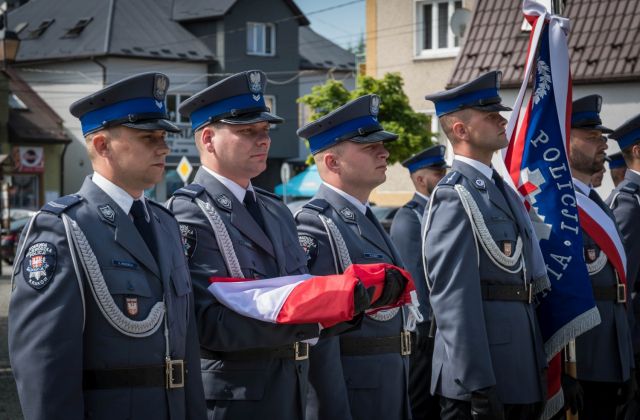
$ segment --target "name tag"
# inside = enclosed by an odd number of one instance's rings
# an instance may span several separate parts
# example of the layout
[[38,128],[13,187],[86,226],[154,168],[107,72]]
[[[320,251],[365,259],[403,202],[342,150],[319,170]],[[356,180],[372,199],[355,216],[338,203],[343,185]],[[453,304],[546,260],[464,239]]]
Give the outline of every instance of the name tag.
[[385,256],[383,254],[368,252],[367,252],[363,254],[363,255],[365,259],[378,259],[376,260],[384,259]]
[[112,264],[116,267],[122,268],[133,269],[137,269],[138,267],[137,263],[136,263],[132,261],[116,260],[112,260]]

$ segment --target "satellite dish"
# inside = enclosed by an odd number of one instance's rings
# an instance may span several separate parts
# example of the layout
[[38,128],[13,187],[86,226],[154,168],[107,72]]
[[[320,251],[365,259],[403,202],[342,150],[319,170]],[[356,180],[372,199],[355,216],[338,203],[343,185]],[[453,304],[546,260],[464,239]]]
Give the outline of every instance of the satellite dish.
[[456,37],[463,38],[469,21],[471,17],[471,11],[465,8],[460,8],[455,10],[450,20],[450,25],[451,29]]

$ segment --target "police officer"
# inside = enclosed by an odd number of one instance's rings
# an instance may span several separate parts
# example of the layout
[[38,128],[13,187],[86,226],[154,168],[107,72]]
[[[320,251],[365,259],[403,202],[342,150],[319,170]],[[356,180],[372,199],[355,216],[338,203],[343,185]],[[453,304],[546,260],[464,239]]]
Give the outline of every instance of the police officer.
[[627,256],[627,279],[628,297],[635,296],[631,303],[630,325],[632,329],[633,344],[635,355],[636,375],[638,374],[637,363],[640,358],[640,303],[637,296],[637,291],[640,286],[640,227],[638,223],[640,216],[640,114],[627,121],[610,134],[610,138],[616,140],[621,150],[622,163],[617,162],[615,155],[611,155],[610,167],[612,174],[616,166],[626,171],[624,178],[616,187],[607,200],[621,234]]
[[144,198],[143,191],[162,179],[168,147],[165,141],[166,131],[176,132],[178,128],[169,122],[164,100],[170,82],[163,73],[145,73],[122,80],[72,104],[69,111],[80,120],[94,174],[86,178],[79,192],[48,203],[31,219],[20,242],[16,259],[9,315],[9,346],[12,366],[25,419],[112,419],[117,418],[202,419],[206,417],[202,384],[198,374],[199,356],[190,279],[181,245],[178,224],[166,208]]
[[[632,350],[629,326],[625,310],[625,291],[619,283],[619,276],[594,238],[583,229],[584,254],[601,320],[600,324],[576,338],[576,356],[577,378],[584,393],[584,408],[578,412],[580,419],[592,419],[615,418],[616,406],[625,402],[630,397],[633,390],[631,371],[633,367]],[[573,102],[569,162],[577,195],[582,195],[591,200],[605,212],[609,217],[613,217],[606,204],[590,184],[592,175],[604,167],[607,145],[602,133],[612,133],[610,129],[603,126],[599,115],[602,99],[599,95],[589,95]]]
[[[395,140],[397,135],[383,130],[377,119],[381,99],[375,95],[367,95],[356,99],[298,130],[300,136],[307,139],[323,182],[315,196],[296,215],[300,242],[306,250],[310,273],[320,275],[340,273],[352,263],[370,263],[383,262],[402,265],[399,253],[369,208],[368,201],[371,191],[385,181],[388,153],[383,142]],[[366,315],[359,330],[348,332],[338,337],[322,340],[312,349],[310,375],[312,394],[307,419],[405,419],[410,417],[407,389],[408,357],[410,350],[410,338],[403,325],[403,312],[397,308]]]
[[252,185],[251,180],[265,170],[271,141],[269,135],[270,125],[284,121],[266,107],[263,94],[267,77],[262,71],[252,70],[232,75],[194,95],[182,104],[179,110],[184,117],[190,117],[202,165],[191,184],[177,191],[168,204],[178,219],[194,284],[195,305],[201,344],[201,368],[209,419],[240,419],[257,418],[300,419],[304,417],[308,383],[309,340],[315,342],[320,330],[319,324],[277,325],[245,317],[219,303],[207,289],[210,276],[260,279],[307,273],[306,257],[298,241],[296,229],[291,213],[279,197]]
[[398,210],[391,225],[390,235],[408,269],[409,269],[415,282],[421,313],[425,321],[417,325],[416,333],[412,334],[412,352],[410,358],[409,390],[413,420],[439,418],[440,409],[437,397],[431,395],[429,391],[431,378],[431,364],[433,352],[433,340],[428,338],[430,326],[429,320],[430,312],[428,301],[428,289],[425,281],[424,270],[421,254],[421,225],[429,197],[437,184],[446,173],[447,166],[444,157],[446,147],[440,144],[426,149],[405,160],[402,165],[408,169],[416,191],[412,199]]
[[625,178],[627,167],[623,156],[621,152],[617,152],[608,156],[610,175],[614,184],[614,187],[617,187]]
[[426,96],[427,100],[433,101],[443,130],[449,139],[455,155],[451,170],[442,180],[431,195],[424,232],[424,261],[430,292],[430,301],[437,327],[433,360],[431,390],[441,396],[442,419],[535,419],[539,417],[546,397],[545,370],[546,362],[531,296],[548,285],[548,279],[540,251],[529,220],[520,200],[490,165],[493,153],[507,145],[505,130],[506,121],[498,112],[510,109],[502,105],[498,90],[501,72],[493,71],[456,88]]

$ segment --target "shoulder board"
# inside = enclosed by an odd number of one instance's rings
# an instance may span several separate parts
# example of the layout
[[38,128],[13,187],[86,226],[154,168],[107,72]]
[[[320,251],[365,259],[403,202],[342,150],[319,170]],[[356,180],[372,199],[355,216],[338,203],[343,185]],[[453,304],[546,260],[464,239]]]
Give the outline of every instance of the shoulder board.
[[148,203],[154,206],[154,208],[158,208],[164,211],[170,215],[171,217],[175,217],[172,211],[167,208],[163,205],[152,200],[147,200],[147,204]]
[[253,189],[254,189],[256,193],[270,197],[279,201],[282,201],[282,197],[281,197],[276,194],[265,190],[254,186]]
[[173,194],[175,196],[185,196],[191,199],[195,198],[205,191],[205,188],[201,185],[192,183],[176,190]]
[[322,213],[326,209],[329,207],[329,203],[325,200],[320,198],[316,198],[311,200],[303,206],[303,208],[312,210],[315,212]]
[[450,185],[452,186],[456,184],[461,176],[461,174],[460,173],[456,171],[452,171],[445,175],[438,184],[439,186],[446,185]]
[[412,209],[418,206],[418,203],[412,200],[404,205],[403,207],[407,208]]
[[72,194],[66,196],[60,197],[45,204],[41,210],[47,212],[54,214],[58,216],[62,213],[68,209],[81,202],[83,199],[80,195],[76,194]]
[[629,182],[619,190],[622,192],[625,192],[630,194],[634,194],[637,193],[640,188],[636,183],[632,182]]

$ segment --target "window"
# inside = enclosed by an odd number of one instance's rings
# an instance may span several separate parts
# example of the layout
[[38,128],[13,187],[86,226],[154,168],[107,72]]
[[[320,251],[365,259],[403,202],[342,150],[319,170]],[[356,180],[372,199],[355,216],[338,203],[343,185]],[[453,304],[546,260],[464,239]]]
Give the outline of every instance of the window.
[[67,29],[66,33],[61,38],[74,38],[79,36],[87,26],[87,25],[93,21],[93,16],[88,18],[84,18],[77,21],[75,25],[71,28]]
[[[277,115],[276,110],[276,99],[274,95],[263,95],[265,103],[265,105],[269,108],[271,113]],[[273,129],[277,127],[277,124],[270,124],[270,128]]]
[[26,39],[36,39],[42,36],[44,33],[48,28],[50,26],[54,23],[55,19],[50,19],[46,20],[43,20],[36,29],[30,31]]
[[276,36],[275,29],[275,25],[270,23],[259,23],[247,22],[247,54],[254,55],[275,56],[275,40]]
[[416,1],[416,51],[416,57],[435,58],[452,57],[457,54],[460,41],[458,37],[454,35],[450,28],[449,22],[455,10],[462,8],[462,1],[446,0],[426,0],[426,1]]
[[166,97],[166,102],[167,112],[171,121],[180,124],[180,123],[189,124],[190,122],[189,118],[183,116],[178,112],[179,106],[191,96],[190,94],[168,94]]

